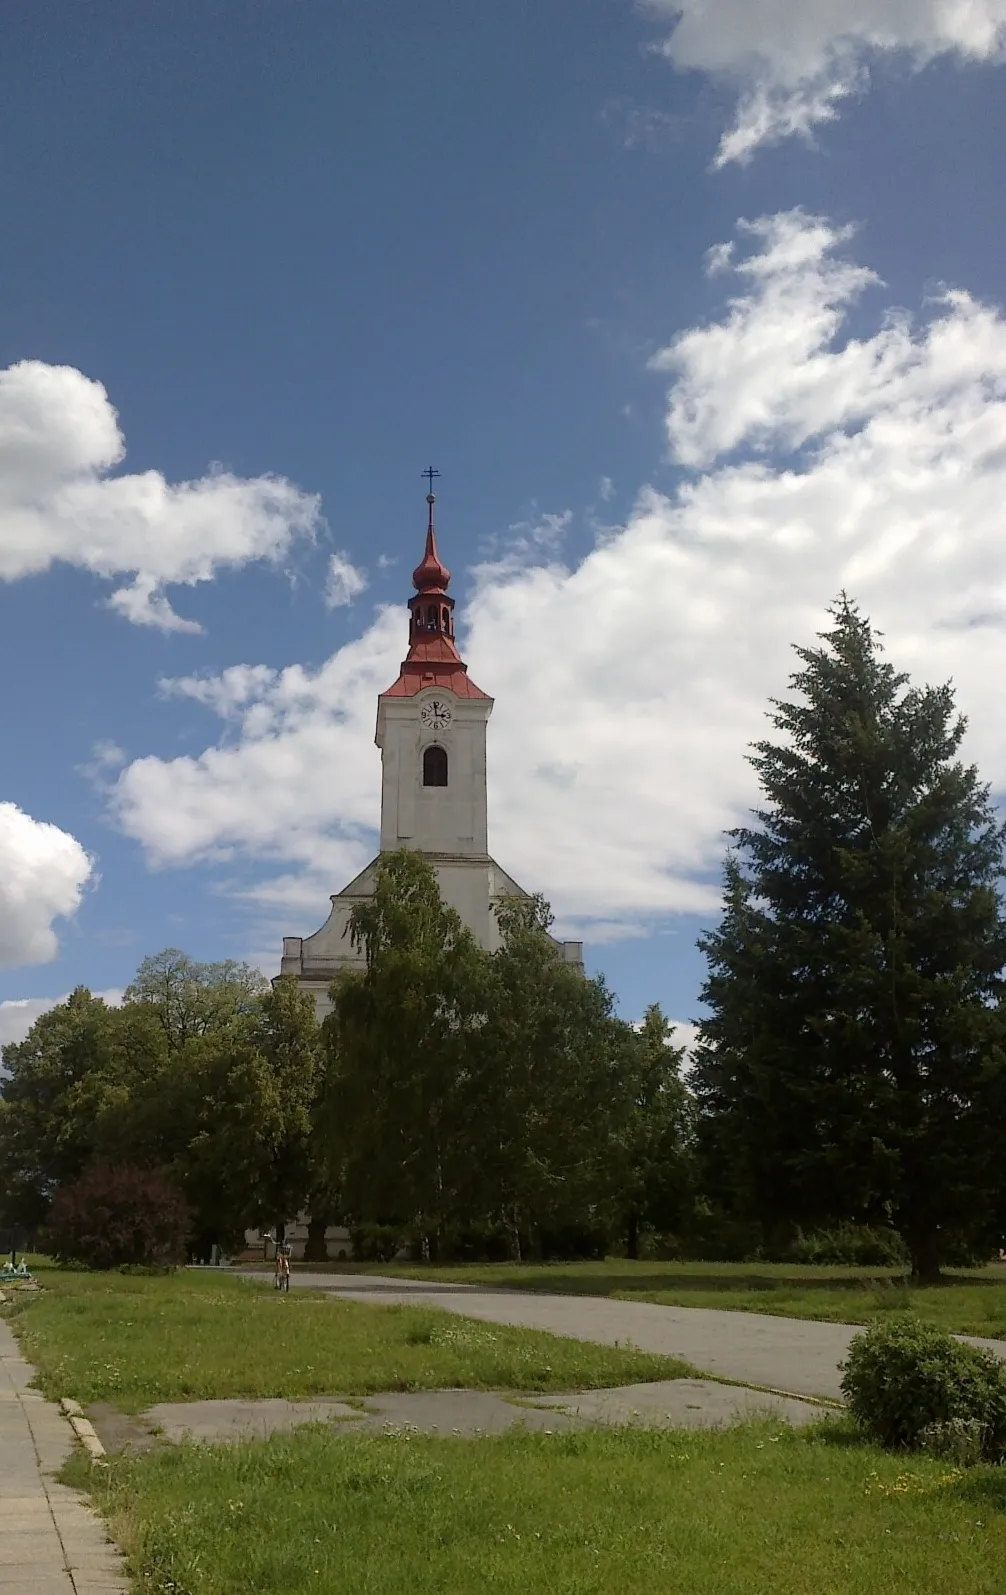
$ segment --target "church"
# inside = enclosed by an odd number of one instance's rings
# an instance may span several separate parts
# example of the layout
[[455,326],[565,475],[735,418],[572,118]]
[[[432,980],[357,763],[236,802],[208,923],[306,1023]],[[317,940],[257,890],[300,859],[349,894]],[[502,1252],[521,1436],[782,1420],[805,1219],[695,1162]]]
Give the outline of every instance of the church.
[[[434,521],[435,494],[429,494],[425,555],[413,573],[407,653],[396,681],[378,697],[375,740],[382,757],[380,852],[408,847],[419,850],[434,868],[442,895],[485,949],[493,952],[500,944],[495,908],[505,897],[528,895],[489,854],[486,764],[487,731],[494,700],[473,682],[454,642],[454,600],[447,593],[452,575],[439,558]],[[349,921],[353,908],[373,894],[378,859],[374,859],[340,892],[331,897],[331,912],[321,928],[307,937],[284,937],[280,976],[294,976],[314,998],[320,1019],[330,1010],[329,985],[343,968],[364,968],[364,953],[350,944]],[[557,942],[563,960],[583,972],[582,942]]]

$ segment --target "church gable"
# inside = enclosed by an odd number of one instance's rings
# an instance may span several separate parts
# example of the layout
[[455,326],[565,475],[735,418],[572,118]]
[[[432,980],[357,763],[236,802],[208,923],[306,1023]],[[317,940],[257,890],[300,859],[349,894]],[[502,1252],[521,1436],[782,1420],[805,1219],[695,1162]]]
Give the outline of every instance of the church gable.
[[357,903],[366,901],[373,895],[379,858],[375,858],[339,893],[333,896],[331,911],[324,925],[302,941],[303,957],[315,959],[339,959],[352,955],[348,934],[349,916]]

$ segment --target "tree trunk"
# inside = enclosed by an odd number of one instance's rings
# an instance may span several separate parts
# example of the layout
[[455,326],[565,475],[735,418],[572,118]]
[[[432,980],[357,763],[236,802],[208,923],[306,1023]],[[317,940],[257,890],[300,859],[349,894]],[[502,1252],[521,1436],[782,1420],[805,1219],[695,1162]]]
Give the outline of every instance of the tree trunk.
[[505,1220],[510,1248],[511,1260],[516,1263],[520,1263],[522,1259],[519,1230],[516,1211],[512,1208],[506,1215]]
[[634,1207],[629,1213],[627,1227],[627,1257],[632,1260],[638,1260],[639,1252],[639,1220],[638,1213]]
[[928,1284],[939,1282],[942,1277],[939,1264],[937,1226],[931,1225],[912,1232],[907,1238],[911,1260],[911,1278],[913,1283]]
[[309,1220],[304,1256],[306,1262],[322,1263],[328,1261],[328,1255],[325,1231],[327,1227],[327,1222],[324,1216],[318,1217],[312,1216]]

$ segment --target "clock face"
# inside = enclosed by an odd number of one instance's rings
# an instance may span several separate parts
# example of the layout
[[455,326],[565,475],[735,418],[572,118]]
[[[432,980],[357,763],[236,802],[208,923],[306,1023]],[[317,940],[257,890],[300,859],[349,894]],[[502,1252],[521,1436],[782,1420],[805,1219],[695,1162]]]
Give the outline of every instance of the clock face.
[[442,700],[433,699],[423,706],[420,717],[423,725],[429,729],[436,730],[446,729],[450,725],[452,718],[452,711],[449,704]]

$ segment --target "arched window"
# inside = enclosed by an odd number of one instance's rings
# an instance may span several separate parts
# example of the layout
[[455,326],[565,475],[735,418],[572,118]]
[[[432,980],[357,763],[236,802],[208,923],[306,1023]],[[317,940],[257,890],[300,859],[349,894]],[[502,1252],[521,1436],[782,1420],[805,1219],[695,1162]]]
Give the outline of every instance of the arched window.
[[449,609],[445,606],[442,610],[442,629],[445,633],[449,633]]
[[429,606],[428,611],[428,626],[430,630],[437,630],[437,608],[434,606]]
[[448,759],[446,751],[441,745],[431,744],[425,750],[423,760],[423,787],[448,787]]

